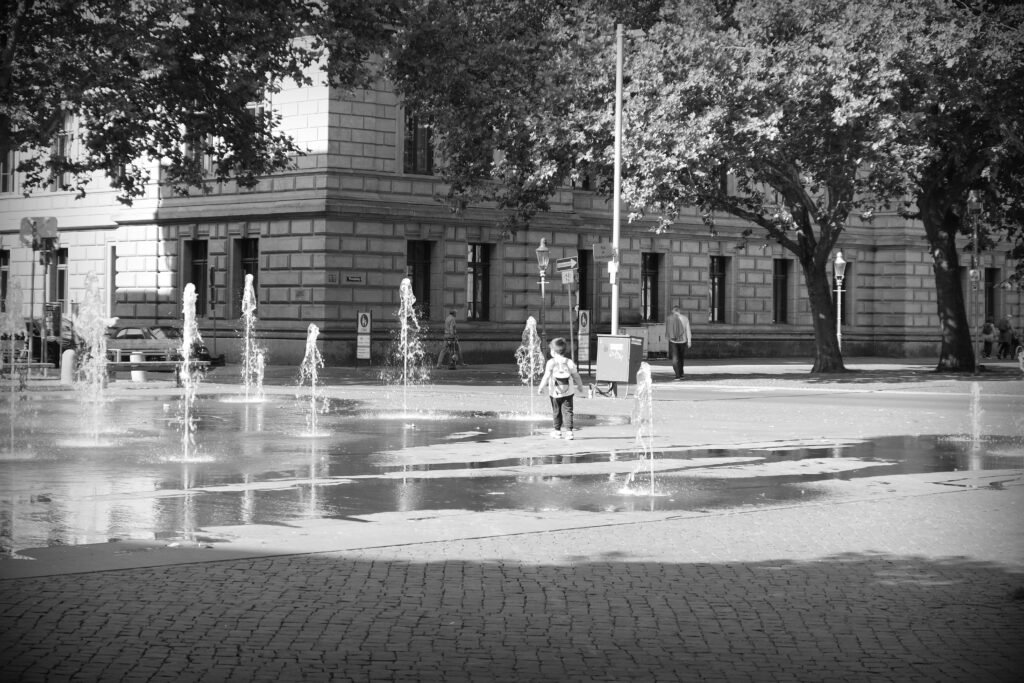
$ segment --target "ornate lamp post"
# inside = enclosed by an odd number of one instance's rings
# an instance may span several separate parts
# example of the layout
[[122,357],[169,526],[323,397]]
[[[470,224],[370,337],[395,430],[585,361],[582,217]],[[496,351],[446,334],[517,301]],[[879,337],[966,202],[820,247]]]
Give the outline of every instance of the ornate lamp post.
[[546,290],[546,277],[548,270],[550,259],[549,249],[544,238],[541,238],[539,247],[536,250],[536,254],[538,269],[540,277],[540,288],[542,300],[539,312],[540,314],[540,329],[542,352],[546,343],[545,328]]
[[833,264],[833,271],[836,284],[836,330],[837,342],[841,353],[842,350],[842,298],[843,284],[847,262],[843,257],[841,249],[836,252]]

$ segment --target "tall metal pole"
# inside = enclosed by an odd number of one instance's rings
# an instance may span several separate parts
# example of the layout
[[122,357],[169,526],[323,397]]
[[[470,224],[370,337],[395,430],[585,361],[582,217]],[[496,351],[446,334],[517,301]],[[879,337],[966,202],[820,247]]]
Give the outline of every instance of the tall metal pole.
[[836,274],[836,304],[837,308],[836,323],[836,329],[837,343],[840,353],[842,350],[842,289],[844,276]]
[[613,227],[612,244],[613,252],[612,259],[609,263],[609,271],[611,287],[611,335],[618,335],[619,313],[619,280],[618,275],[619,263],[621,170],[622,116],[623,49],[623,24],[618,24],[616,28],[616,81],[615,104],[614,159],[613,192]]

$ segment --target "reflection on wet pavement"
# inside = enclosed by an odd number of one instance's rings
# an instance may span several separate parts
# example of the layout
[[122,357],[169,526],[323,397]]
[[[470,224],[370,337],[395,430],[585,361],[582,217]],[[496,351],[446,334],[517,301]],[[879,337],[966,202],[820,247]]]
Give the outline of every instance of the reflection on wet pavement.
[[[119,399],[85,412],[73,398],[44,397],[0,404],[0,410],[12,419],[10,434],[0,434],[0,538],[5,551],[48,545],[93,543],[112,539],[199,538],[204,527],[281,523],[308,518],[350,519],[373,513],[424,510],[569,510],[592,511],[693,510],[809,500],[829,494],[807,482],[893,474],[1024,467],[1024,444],[1020,439],[955,436],[899,436],[854,442],[770,443],[748,448],[695,448],[655,451],[654,463],[644,464],[633,450],[557,454],[539,447],[512,458],[488,450],[489,442],[508,441],[546,432],[545,418],[481,412],[398,415],[363,410],[355,401],[333,401],[318,426],[328,437],[312,438],[304,434],[306,406],[299,400],[276,399],[262,403],[234,403],[209,396],[199,398],[196,448],[183,460],[176,406],[165,399]],[[582,435],[594,427],[622,426],[626,436],[632,429],[625,420],[577,416]],[[410,462],[393,454],[420,447],[431,447],[430,462]]]

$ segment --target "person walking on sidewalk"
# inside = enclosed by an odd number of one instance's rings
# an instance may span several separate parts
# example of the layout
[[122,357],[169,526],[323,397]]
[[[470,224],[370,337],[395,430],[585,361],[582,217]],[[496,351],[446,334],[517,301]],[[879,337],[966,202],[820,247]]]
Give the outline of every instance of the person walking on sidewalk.
[[1000,359],[1012,359],[1014,352],[1014,348],[1013,344],[1014,338],[1014,332],[1011,320],[1011,315],[1007,314],[1004,318],[1000,319],[996,324],[999,334],[999,345],[997,351],[997,357]]
[[582,391],[583,383],[575,363],[565,355],[567,343],[563,337],[553,339],[550,343],[551,358],[547,361],[544,374],[539,384],[538,394],[543,393],[544,387],[548,386],[553,412],[553,429],[551,433],[552,438],[574,439],[574,395],[577,390]]
[[688,318],[681,311],[680,306],[673,306],[671,314],[666,322],[666,336],[669,348],[669,354],[676,380],[682,380],[684,375],[685,351],[692,346],[692,337],[690,324]]

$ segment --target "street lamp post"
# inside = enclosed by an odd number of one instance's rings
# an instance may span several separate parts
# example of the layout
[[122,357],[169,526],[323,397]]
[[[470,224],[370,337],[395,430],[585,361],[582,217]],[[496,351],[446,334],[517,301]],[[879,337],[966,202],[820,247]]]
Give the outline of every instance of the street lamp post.
[[834,259],[833,268],[834,276],[836,283],[836,330],[837,342],[841,353],[842,350],[842,298],[843,284],[847,263],[842,254],[842,250],[838,250]]
[[544,238],[541,238],[539,247],[536,250],[536,254],[538,269],[540,277],[541,305],[539,310],[540,320],[540,331],[542,351],[543,351],[546,338],[545,333],[546,284],[546,280],[550,259],[550,252],[547,246]]

